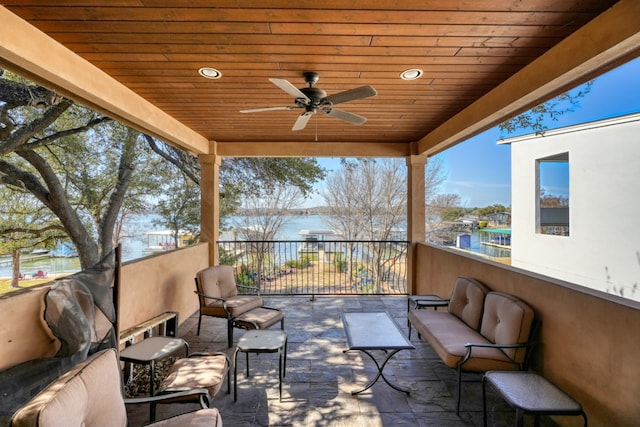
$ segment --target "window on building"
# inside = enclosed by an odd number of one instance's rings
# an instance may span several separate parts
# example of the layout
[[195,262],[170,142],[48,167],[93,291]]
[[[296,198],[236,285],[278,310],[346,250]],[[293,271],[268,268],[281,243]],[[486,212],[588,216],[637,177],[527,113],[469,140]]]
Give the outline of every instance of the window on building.
[[538,182],[537,219],[538,233],[543,234],[552,235],[569,236],[570,225],[569,220],[569,153],[563,153],[540,159],[536,161]]

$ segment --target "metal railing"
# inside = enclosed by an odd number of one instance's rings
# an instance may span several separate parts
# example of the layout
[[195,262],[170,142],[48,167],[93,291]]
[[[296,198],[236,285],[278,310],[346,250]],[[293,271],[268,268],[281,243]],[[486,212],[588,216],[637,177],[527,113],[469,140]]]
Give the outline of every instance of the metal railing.
[[236,280],[239,285],[257,286],[261,293],[267,295],[396,295],[407,294],[407,257],[408,241],[313,241],[294,240],[290,241],[219,241],[220,263],[235,267]]

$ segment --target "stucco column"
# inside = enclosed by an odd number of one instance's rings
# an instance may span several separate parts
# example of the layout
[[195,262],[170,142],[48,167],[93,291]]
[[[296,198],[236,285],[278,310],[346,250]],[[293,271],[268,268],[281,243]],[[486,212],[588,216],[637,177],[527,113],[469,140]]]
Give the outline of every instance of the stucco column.
[[408,175],[407,184],[407,231],[409,243],[408,254],[407,276],[408,290],[410,294],[415,294],[416,290],[415,276],[416,266],[415,254],[417,244],[425,242],[425,167],[427,160],[427,156],[416,155],[412,155],[407,158],[407,170]]
[[[199,156],[201,168],[201,180],[200,184],[201,196],[201,241],[209,243],[209,265],[217,265],[219,258],[217,242],[219,238],[220,211],[219,206],[219,170],[221,163],[221,158],[215,154],[203,154]],[[212,149],[211,152],[216,152]]]

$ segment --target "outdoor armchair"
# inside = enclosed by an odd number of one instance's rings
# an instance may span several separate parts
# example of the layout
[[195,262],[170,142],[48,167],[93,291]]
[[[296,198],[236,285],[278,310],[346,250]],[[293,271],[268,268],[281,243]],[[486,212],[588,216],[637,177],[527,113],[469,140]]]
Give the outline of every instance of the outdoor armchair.
[[166,427],[175,426],[179,427],[204,425],[217,427],[222,425],[221,417],[217,409],[204,407],[209,398],[208,391],[204,389],[195,389],[150,397],[131,399],[124,399],[122,393],[121,373],[116,349],[107,349],[96,353],[74,367],[38,394],[14,414],[11,423],[11,427],[42,427],[94,425],[128,426],[125,404],[158,403],[165,399],[189,396],[202,396],[201,405],[202,409],[173,417],[149,425]]
[[[247,329],[266,329],[279,321],[284,330],[284,315],[280,310],[264,306],[264,299],[260,296],[258,288],[236,285],[233,268],[227,265],[218,265],[209,267],[198,272],[195,278],[196,288],[200,306],[197,332],[199,336],[203,316],[209,316],[227,319],[227,331],[229,348],[233,345],[233,327]],[[238,288],[250,290],[254,294],[240,294]]]

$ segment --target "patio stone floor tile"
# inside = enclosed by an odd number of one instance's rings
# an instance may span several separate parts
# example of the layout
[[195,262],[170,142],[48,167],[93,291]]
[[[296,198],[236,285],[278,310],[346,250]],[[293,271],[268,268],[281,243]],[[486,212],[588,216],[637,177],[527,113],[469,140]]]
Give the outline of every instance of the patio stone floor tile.
[[[388,363],[384,371],[388,380],[411,389],[410,395],[392,389],[381,379],[369,390],[354,396],[350,393],[368,382],[378,372],[370,358],[357,352],[342,352],[347,348],[346,337],[342,326],[341,313],[347,311],[388,311],[403,332],[408,333],[405,296],[316,297],[313,301],[308,297],[266,297],[267,305],[286,312],[285,327],[288,337],[287,363],[281,402],[278,391],[278,354],[250,354],[250,378],[246,377],[245,354],[238,354],[238,401],[233,403],[233,390],[228,395],[226,384],[213,400],[213,406],[220,410],[224,425],[228,427],[289,426],[375,427],[380,426],[427,426],[450,427],[482,425],[482,405],[481,374],[464,374],[462,409],[460,415],[456,416],[456,372],[443,364],[433,350],[414,333],[412,339],[415,349],[399,351]],[[179,335],[189,343],[192,351],[225,352],[233,363],[233,348],[227,348],[226,333],[226,320],[204,317],[200,336],[196,336],[197,313],[180,324]],[[515,413],[508,405],[488,391],[489,425],[499,427],[515,425]],[[196,404],[172,404],[158,406],[158,419],[197,409]],[[148,422],[148,407],[128,407],[129,425],[140,426]],[[543,416],[541,427],[551,427],[557,425]],[[533,417],[525,416],[525,426],[533,426]],[[235,343],[244,332],[236,328],[234,336]],[[384,357],[383,352],[374,352],[380,362]]]

